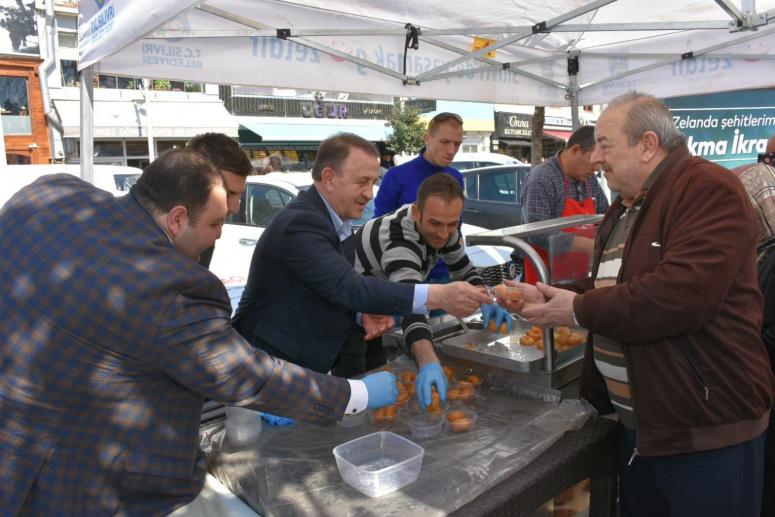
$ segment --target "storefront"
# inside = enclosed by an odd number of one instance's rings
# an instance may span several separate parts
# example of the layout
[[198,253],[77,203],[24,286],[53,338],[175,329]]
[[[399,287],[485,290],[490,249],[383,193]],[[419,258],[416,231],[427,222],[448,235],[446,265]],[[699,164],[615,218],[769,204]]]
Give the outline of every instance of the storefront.
[[385,123],[393,108],[392,99],[360,99],[353,95],[315,92],[297,97],[271,97],[257,94],[259,90],[237,87],[221,87],[221,96],[229,110],[239,122],[239,142],[248,154],[254,166],[259,173],[277,170],[292,171],[311,170],[320,142],[332,135],[341,132],[354,133],[376,144],[385,141],[393,131]]
[[[131,166],[142,168],[149,163],[149,130],[152,137],[154,157],[172,148],[182,148],[191,137],[206,132],[222,132],[234,138],[238,136],[238,124],[236,118],[229,115],[219,98],[215,95],[184,92],[148,92],[150,102],[147,102],[142,91],[126,89],[111,89],[101,88],[95,90],[94,117],[95,163]],[[65,88],[55,92],[54,106],[62,121],[65,154],[67,163],[80,163],[80,114],[76,88]]]
[[[502,112],[495,111],[495,132],[492,141],[493,151],[507,154],[527,163],[531,163],[532,127],[532,115],[524,113]],[[546,116],[542,139],[543,158],[549,157],[565,147],[565,143],[572,133],[569,119]]]

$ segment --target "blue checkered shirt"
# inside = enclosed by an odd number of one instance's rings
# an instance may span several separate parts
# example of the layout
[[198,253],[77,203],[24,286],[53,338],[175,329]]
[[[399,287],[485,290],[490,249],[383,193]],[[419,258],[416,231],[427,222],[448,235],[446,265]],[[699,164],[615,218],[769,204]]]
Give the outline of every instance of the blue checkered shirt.
[[[531,170],[528,176],[522,198],[523,216],[523,223],[537,222],[560,217],[563,211],[567,195],[578,201],[591,197],[595,200],[596,212],[600,214],[607,211],[609,204],[596,177],[592,175],[586,182],[579,182],[569,177],[566,192],[565,177],[560,166],[559,153]],[[555,236],[552,240],[552,247],[556,254],[565,253],[571,245],[572,235],[558,232],[531,235],[525,239],[532,244],[545,249],[549,248],[549,238]]]

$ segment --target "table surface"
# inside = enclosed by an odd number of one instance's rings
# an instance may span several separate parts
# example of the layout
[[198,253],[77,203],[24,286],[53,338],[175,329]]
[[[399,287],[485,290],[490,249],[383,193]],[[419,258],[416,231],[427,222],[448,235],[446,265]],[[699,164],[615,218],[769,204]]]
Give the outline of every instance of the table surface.
[[[586,477],[610,476],[614,470],[615,423],[591,417],[588,407],[574,400],[556,404],[519,398],[486,391],[473,405],[479,416],[474,430],[459,434],[445,431],[437,437],[420,439],[411,436],[404,416],[389,430],[413,440],[426,450],[419,480],[398,491],[378,498],[369,498],[346,484],[338,473],[331,450],[337,445],[377,430],[368,423],[355,428],[325,427],[299,422],[288,428],[275,428],[265,425],[259,441],[251,447],[236,449],[225,439],[220,450],[208,457],[209,472],[261,514],[282,515],[328,514],[327,509],[337,508],[331,515],[444,515],[452,513],[463,515],[519,515],[529,513],[565,488]],[[606,495],[605,508],[609,506]]]

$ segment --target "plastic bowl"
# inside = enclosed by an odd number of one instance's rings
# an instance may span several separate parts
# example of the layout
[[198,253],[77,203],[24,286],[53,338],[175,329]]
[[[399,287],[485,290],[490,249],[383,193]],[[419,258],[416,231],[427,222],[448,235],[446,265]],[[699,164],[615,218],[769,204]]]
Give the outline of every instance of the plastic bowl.
[[261,413],[247,408],[226,406],[226,434],[231,444],[237,447],[242,447],[250,445],[258,439],[262,429],[262,424]]
[[358,438],[337,446],[333,450],[339,472],[345,482],[357,490],[371,497],[377,497],[391,493],[415,481],[418,477],[421,469],[424,449],[408,439],[387,431],[381,431]]
[[446,425],[452,432],[459,433],[471,430],[474,426],[477,419],[477,413],[469,409],[455,408],[449,410],[446,416]]
[[456,384],[460,387],[472,387],[476,389],[480,388],[483,382],[483,380],[481,376],[475,373],[469,372],[459,372],[456,378]]
[[435,414],[421,413],[410,418],[408,423],[413,436],[420,438],[427,438],[435,436],[442,431],[444,422],[445,420],[443,414]]
[[468,402],[473,398],[476,392],[476,387],[472,384],[468,384],[462,385],[458,384],[454,384],[447,390],[447,400],[454,402]]
[[[398,406],[388,406],[387,408],[383,408],[374,410],[370,410],[368,413],[370,423],[375,426],[380,427],[389,426],[393,424],[397,419],[402,409]],[[383,410],[388,408],[395,408],[395,413],[391,415],[384,415]]]
[[408,407],[408,411],[412,414],[444,415],[445,414],[450,403],[448,402],[441,404],[441,408],[439,411],[433,412],[421,409],[417,400],[415,400],[410,403]]

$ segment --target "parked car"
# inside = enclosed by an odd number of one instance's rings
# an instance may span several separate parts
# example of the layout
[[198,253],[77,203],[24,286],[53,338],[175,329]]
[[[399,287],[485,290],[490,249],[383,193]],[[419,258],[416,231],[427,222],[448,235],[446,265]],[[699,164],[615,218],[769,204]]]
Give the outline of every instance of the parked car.
[[[76,164],[46,164],[42,165],[14,165],[0,166],[0,207],[20,189],[44,175],[62,173],[81,176],[81,166]],[[143,172],[140,168],[110,165],[94,165],[94,185],[117,196],[126,194]]]
[[[299,193],[312,185],[311,173],[281,173],[277,172],[259,176],[249,176],[238,214],[230,215],[223,227],[221,237],[216,243],[209,269],[220,278],[227,287],[241,286],[246,283],[254,248],[264,230],[278,212],[290,203]],[[476,246],[467,250],[472,261],[476,267],[488,267],[504,263],[509,260],[509,248],[489,246]],[[366,206],[363,216],[354,222],[354,227],[359,227],[373,217],[374,208],[373,200]],[[467,235],[486,230],[469,224],[463,224],[463,233]],[[374,194],[379,190],[375,185]]]
[[463,218],[464,222],[489,229],[497,229],[522,224],[522,208],[521,199],[527,176],[532,167],[525,165],[507,165],[473,169],[462,172],[465,183],[466,199],[464,203]]
[[500,165],[518,165],[525,163],[510,156],[504,154],[488,152],[479,152],[467,153],[463,152],[457,154],[450,165],[460,171],[489,166]]

